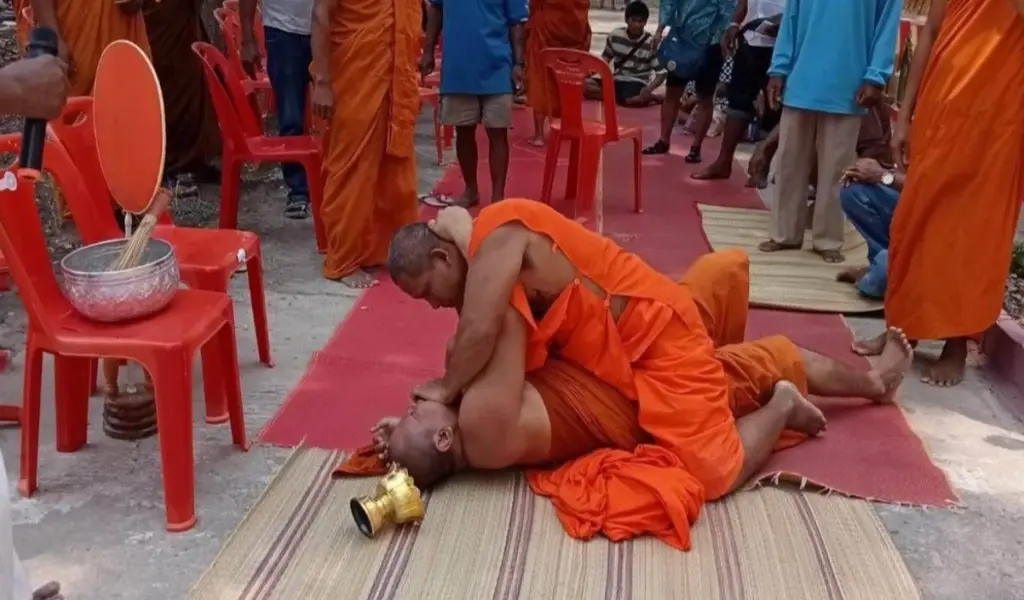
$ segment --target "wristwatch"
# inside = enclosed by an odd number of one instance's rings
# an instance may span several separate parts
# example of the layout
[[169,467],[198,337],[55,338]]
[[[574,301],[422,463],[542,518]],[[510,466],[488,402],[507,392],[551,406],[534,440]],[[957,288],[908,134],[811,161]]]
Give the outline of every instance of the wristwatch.
[[885,171],[882,176],[880,180],[882,184],[886,186],[890,186],[894,183],[895,179],[895,174],[891,171]]

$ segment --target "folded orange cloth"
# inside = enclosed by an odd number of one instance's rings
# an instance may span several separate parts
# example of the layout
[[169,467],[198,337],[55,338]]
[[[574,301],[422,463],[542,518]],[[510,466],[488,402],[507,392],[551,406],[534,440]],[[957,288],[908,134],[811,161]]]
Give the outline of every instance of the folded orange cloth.
[[333,477],[356,476],[373,476],[386,474],[388,470],[388,465],[380,458],[373,445],[371,444],[358,449],[346,457],[336,469]]

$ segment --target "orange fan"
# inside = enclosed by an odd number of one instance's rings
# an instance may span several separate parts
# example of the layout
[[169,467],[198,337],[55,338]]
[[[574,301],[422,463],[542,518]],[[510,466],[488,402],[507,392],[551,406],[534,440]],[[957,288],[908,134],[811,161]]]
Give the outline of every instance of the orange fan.
[[146,53],[134,43],[118,39],[105,48],[98,63],[93,93],[94,127],[98,155],[104,178],[114,199],[126,213],[145,216],[111,269],[123,269],[136,266],[143,254],[161,213],[168,208],[172,197],[171,191],[161,188],[165,160],[166,130],[163,99],[157,76]]

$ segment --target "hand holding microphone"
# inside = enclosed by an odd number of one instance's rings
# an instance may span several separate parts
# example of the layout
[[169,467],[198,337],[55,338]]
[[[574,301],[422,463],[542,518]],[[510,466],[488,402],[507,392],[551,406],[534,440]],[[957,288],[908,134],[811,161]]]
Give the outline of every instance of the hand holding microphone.
[[[46,120],[59,115],[67,94],[67,84],[66,73],[62,71],[63,87],[58,90],[46,90],[52,94],[43,101],[51,104],[46,110],[28,111],[24,113],[26,117],[23,132],[18,174],[29,179],[37,179],[41,170],[46,133]],[[27,48],[28,63],[39,62],[40,71],[45,70],[47,59],[62,62],[58,57],[59,39],[54,30],[38,26],[31,31]],[[32,116],[30,112],[48,114],[42,118]],[[51,106],[57,102],[61,103],[59,107]],[[28,99],[35,99],[31,95]],[[44,99],[39,97],[37,101]]]

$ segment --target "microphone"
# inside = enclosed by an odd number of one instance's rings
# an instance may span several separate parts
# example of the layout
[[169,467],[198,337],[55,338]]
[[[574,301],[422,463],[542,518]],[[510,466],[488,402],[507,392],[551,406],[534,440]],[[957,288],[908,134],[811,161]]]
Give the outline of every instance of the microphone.
[[[38,180],[42,166],[43,152],[45,143],[47,122],[41,119],[26,119],[24,125],[18,173],[20,176],[33,181]],[[58,36],[54,30],[44,27],[36,27],[31,30],[26,50],[27,58],[33,58],[47,54],[55,57],[58,53]]]

